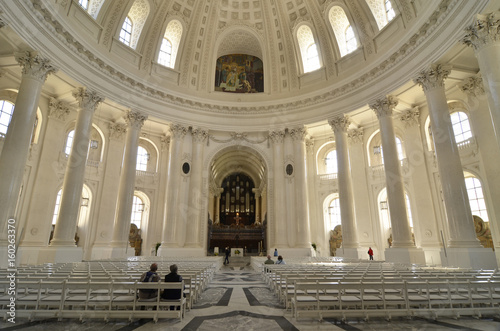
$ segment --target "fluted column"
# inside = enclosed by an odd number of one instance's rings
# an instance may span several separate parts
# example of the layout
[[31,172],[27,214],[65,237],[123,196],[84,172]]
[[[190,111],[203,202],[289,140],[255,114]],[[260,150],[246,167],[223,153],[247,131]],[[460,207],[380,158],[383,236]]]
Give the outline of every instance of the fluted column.
[[[16,219],[16,208],[24,173],[25,165],[28,157],[32,133],[36,116],[36,112],[38,105],[43,84],[49,74],[53,73],[57,70],[51,65],[49,60],[43,58],[35,53],[26,52],[15,55],[17,61],[22,67],[22,78],[17,97],[14,110],[4,142],[0,158],[0,246],[6,246],[7,232],[6,226],[8,219]],[[19,224],[16,230],[20,231]]]
[[113,238],[111,244],[113,249],[112,256],[117,257],[124,256],[128,248],[129,243],[128,238],[130,229],[132,208],[134,192],[138,149],[139,138],[141,129],[147,116],[138,111],[128,111],[125,118],[127,125],[125,148],[118,192],[118,198],[116,208],[116,214],[114,223]]
[[392,115],[394,107],[399,103],[396,98],[390,96],[377,100],[370,105],[378,117],[382,142],[386,183],[393,239],[392,247],[396,248],[401,247],[414,247],[406,208],[403,181],[401,175],[400,162],[398,158]]
[[85,88],[79,88],[73,91],[73,96],[78,101],[79,107],[74,133],[73,143],[71,149],[68,159],[63,184],[60,209],[54,231],[54,235],[52,240],[50,246],[54,247],[58,246],[71,247],[75,247],[75,234],[81,202],[81,196],[83,187],[88,150],[90,133],[92,126],[92,120],[94,112],[98,105],[102,102],[104,98],[96,92],[88,90]]
[[[284,217],[285,209],[284,211],[285,206],[284,177],[284,162],[283,147],[285,132],[281,130],[270,132],[269,137],[273,144],[273,161],[274,165],[273,174],[274,177],[273,198],[274,217],[273,236],[268,244],[276,246],[276,248],[281,248],[287,246],[286,235],[286,226]],[[267,250],[270,251],[272,247],[267,247]]]
[[462,166],[458,149],[456,143],[444,88],[444,81],[451,71],[451,67],[440,65],[432,65],[430,69],[421,72],[415,80],[423,89],[426,97],[429,110],[439,174],[440,175],[449,228],[449,247],[480,247],[479,242],[476,238],[469,201],[465,184]]
[[201,243],[199,239],[199,233],[202,220],[201,219],[201,211],[203,207],[205,199],[202,189],[203,152],[205,142],[208,136],[208,131],[200,128],[193,128],[192,133],[193,146],[192,153],[193,157],[192,168],[190,183],[188,213],[186,237],[185,247],[201,247]]
[[307,189],[306,166],[305,137],[307,133],[304,127],[290,129],[290,133],[293,141],[294,157],[295,165],[294,169],[295,175],[295,196],[296,226],[297,232],[296,237],[297,247],[309,249],[311,248],[310,232],[309,207]]
[[[348,116],[341,115],[334,118],[328,121],[334,132],[335,137],[338,172],[338,187],[342,229],[342,244],[344,248],[344,254],[346,249],[357,249],[359,246],[356,221],[354,211],[354,204],[352,187],[351,174],[349,166],[349,160],[347,144],[347,131],[350,124],[350,120]],[[350,250],[349,257],[358,258],[357,250]]]
[[483,78],[484,86],[488,99],[491,117],[494,128],[498,149],[500,146],[500,51],[500,30],[498,24],[500,17],[500,11],[496,11],[488,14],[478,14],[474,23],[466,29],[466,34],[462,41],[465,44],[472,47],[478,60],[480,71]]
[[158,251],[158,255],[164,256],[168,254],[168,248],[174,248],[179,246],[176,237],[178,231],[177,216],[177,208],[179,185],[181,177],[181,167],[182,147],[184,138],[187,132],[187,128],[178,124],[171,124],[169,128],[171,133],[170,138],[170,144],[168,170],[168,179],[166,191],[166,195],[165,210],[163,223],[162,244]]

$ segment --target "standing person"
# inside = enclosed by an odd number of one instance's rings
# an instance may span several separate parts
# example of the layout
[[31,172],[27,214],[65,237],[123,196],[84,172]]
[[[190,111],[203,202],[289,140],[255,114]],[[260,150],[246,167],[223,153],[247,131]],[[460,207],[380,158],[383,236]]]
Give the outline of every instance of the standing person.
[[[157,273],[158,265],[154,263],[150,265],[150,270],[142,274],[140,280],[142,282],[158,282],[160,281],[160,277]],[[158,293],[157,294],[158,290],[154,289],[139,289],[139,294],[138,292],[139,299],[147,299],[156,298]]]
[[374,254],[372,249],[370,246],[368,251],[369,259],[369,260],[373,260],[373,254]]
[[278,251],[276,247],[274,251],[274,256],[277,257],[278,255]]
[[[178,274],[178,268],[176,264],[172,264],[171,266],[170,264],[170,273],[165,276],[165,282],[182,282],[182,276]],[[179,299],[183,296],[182,290],[172,289],[165,289],[162,294],[162,299],[170,300],[174,300]],[[174,306],[170,306],[170,310],[174,310]],[[177,306],[178,311],[180,308],[180,306]]]
[[277,260],[275,264],[284,264],[282,265],[286,264],[281,255],[279,255]]
[[229,264],[229,258],[228,260],[230,253],[229,247],[226,247],[225,250],[225,258],[224,262],[225,266],[227,264]]

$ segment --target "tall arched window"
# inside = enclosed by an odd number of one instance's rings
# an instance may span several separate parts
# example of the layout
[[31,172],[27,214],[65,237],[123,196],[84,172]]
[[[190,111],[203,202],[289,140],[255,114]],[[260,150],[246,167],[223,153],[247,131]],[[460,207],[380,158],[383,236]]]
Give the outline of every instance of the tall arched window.
[[[344,10],[339,6],[333,6],[330,10],[328,16],[330,24],[335,36],[339,49],[341,56],[345,56],[357,48],[357,41],[352,27]],[[347,38],[349,36],[349,44]]]
[[73,142],[74,134],[74,130],[72,130],[68,133],[65,146],[65,154],[68,155],[70,154]]
[[144,208],[144,203],[142,199],[135,195],[134,194],[133,201],[131,219],[131,223],[136,225],[140,230],[141,226],[141,225]]
[[62,190],[59,190],[58,194],[57,194],[55,206],[53,215],[52,224],[53,225],[55,225],[56,224],[58,215],[60,210],[61,198],[62,194]]
[[331,150],[327,155],[325,159],[326,171],[328,174],[337,173],[338,173],[337,155],[336,150]]
[[384,2],[386,15],[388,21],[390,22],[395,16],[395,12],[392,6],[391,0],[385,0],[385,4]]
[[89,1],[87,0],[79,0],[78,2],[81,7],[85,10],[88,10]]
[[466,140],[472,137],[472,132],[470,126],[469,120],[467,114],[463,112],[457,111],[450,115],[456,142],[458,143]]
[[471,209],[473,215],[479,216],[483,221],[488,222],[489,218],[488,217],[486,205],[482,188],[480,181],[474,177],[466,177],[465,180],[469,201]]
[[356,40],[353,28],[349,25],[346,29],[345,33],[345,37],[347,53],[350,53],[356,50],[357,48],[357,40]]
[[133,26],[132,21],[128,16],[127,16],[122,26],[119,37],[119,40],[123,43],[128,46],[130,46],[132,31]]
[[332,200],[328,208],[329,222],[327,231],[333,230],[337,225],[341,225],[341,216],[339,198],[337,197]]
[[377,23],[379,30],[388,24],[395,16],[395,12],[393,8],[392,4],[390,0],[366,0],[366,2],[370,8],[371,11]]
[[139,146],[138,149],[137,157],[136,170],[147,171],[147,167],[150,156],[150,155],[146,149],[141,146]]
[[162,65],[167,67],[171,67],[172,46],[172,44],[167,38],[163,38],[162,44],[161,45],[160,52],[158,58],[158,63]]
[[158,63],[167,67],[174,68],[175,66],[176,58],[179,48],[182,35],[183,29],[182,25],[180,21],[174,19],[168,23],[167,27],[165,31],[160,50],[158,57]]
[[14,109],[14,104],[8,101],[4,100],[0,100],[0,135],[6,135],[13,113]]
[[313,33],[310,27],[304,24],[297,29],[297,39],[302,59],[304,73],[310,72],[315,70],[320,67],[319,54]]

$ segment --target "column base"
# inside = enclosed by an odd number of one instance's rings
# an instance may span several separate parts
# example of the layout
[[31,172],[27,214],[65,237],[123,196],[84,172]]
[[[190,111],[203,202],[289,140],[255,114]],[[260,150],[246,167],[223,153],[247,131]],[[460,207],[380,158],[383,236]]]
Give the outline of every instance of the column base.
[[39,259],[38,263],[58,263],[77,262],[81,262],[83,257],[83,248],[74,246],[73,247],[63,246],[50,246],[40,250]]
[[490,248],[446,248],[446,256],[444,251],[442,252],[441,257],[443,266],[456,267],[478,269],[496,269],[498,266],[496,259],[495,254]]
[[203,257],[207,255],[205,249],[201,248],[172,248],[160,246],[158,250],[158,254],[156,255],[163,257]]
[[97,248],[94,244],[94,246],[92,249],[91,256],[91,260],[102,260],[111,258],[112,248],[108,246],[103,246],[101,247],[97,246]]
[[425,253],[422,249],[414,247],[393,247],[391,248],[386,248],[385,252],[385,261],[388,262],[408,264],[413,264],[426,265]]
[[367,253],[368,249],[367,247],[366,249],[359,247],[355,247],[357,248],[341,248],[337,249],[336,254],[336,256],[351,260],[351,259],[355,260],[359,260],[363,259],[364,260],[369,259],[369,257]]

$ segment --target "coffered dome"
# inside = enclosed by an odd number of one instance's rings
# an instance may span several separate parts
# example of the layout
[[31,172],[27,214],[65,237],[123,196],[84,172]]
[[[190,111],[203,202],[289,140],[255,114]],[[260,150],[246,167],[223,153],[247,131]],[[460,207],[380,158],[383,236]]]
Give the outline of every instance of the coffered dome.
[[[288,125],[306,125],[324,121],[336,114],[353,112],[359,115],[371,100],[395,91],[412,80],[419,70],[440,59],[464,34],[464,28],[471,23],[475,14],[484,10],[488,4],[486,0],[470,1],[392,0],[388,11],[383,0],[332,1],[274,0],[132,0],[122,1],[100,0],[78,1],[58,0],[36,1],[22,0],[0,4],[2,20],[24,41],[10,40],[13,51],[19,51],[23,43],[51,59],[69,85],[83,85],[101,92],[114,107],[139,109],[159,121],[199,125],[222,130],[263,130]],[[239,73],[234,91],[225,86],[221,72],[225,67]],[[236,55],[246,56],[263,61],[258,78],[254,77],[253,62],[242,57],[237,62]],[[164,38],[170,41],[168,65],[159,59]],[[407,102],[412,105],[425,97],[412,95]],[[260,92],[251,79],[262,79]],[[127,37],[124,28],[127,18],[130,26]],[[354,123],[360,124],[363,120],[361,115]]]

